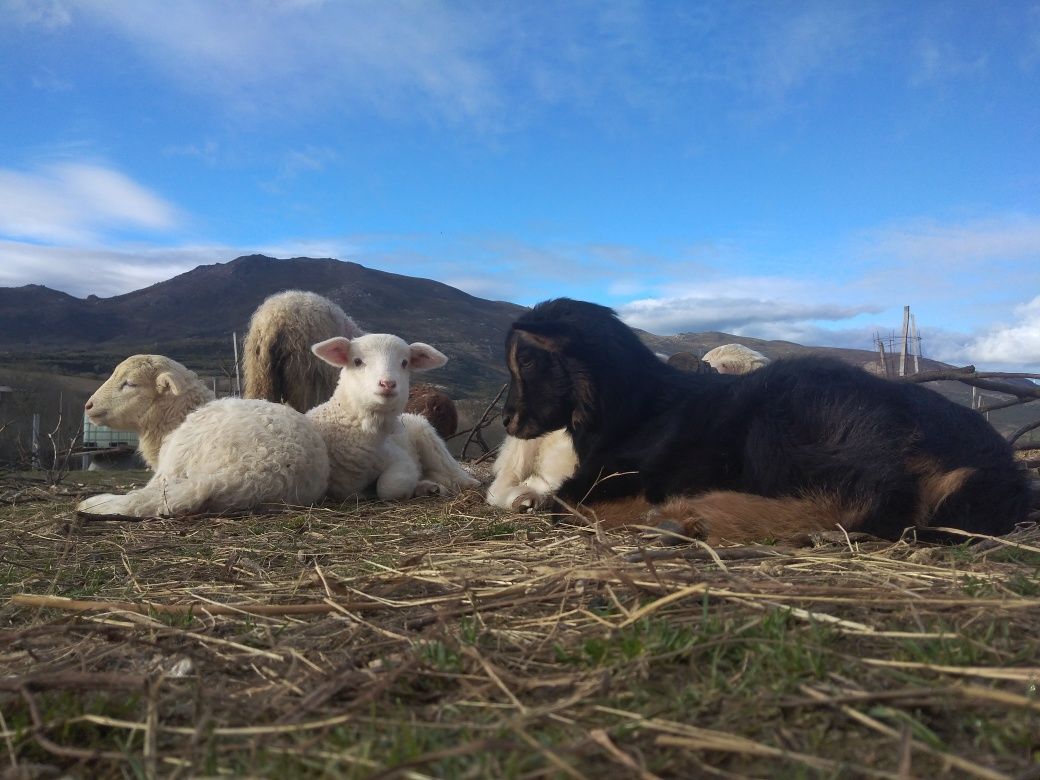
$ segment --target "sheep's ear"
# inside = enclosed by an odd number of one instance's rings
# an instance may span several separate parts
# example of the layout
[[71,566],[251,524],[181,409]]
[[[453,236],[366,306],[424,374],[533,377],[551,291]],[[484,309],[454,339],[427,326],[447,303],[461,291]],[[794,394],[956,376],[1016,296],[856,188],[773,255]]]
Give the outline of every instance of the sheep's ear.
[[551,352],[563,352],[571,342],[567,327],[558,323],[544,322],[531,322],[529,323],[514,323],[513,328],[520,338],[538,348]]
[[446,364],[448,360],[447,356],[433,347],[427,344],[419,342],[415,342],[410,345],[409,366],[412,371],[423,371],[438,368]]
[[351,341],[343,336],[337,336],[313,345],[311,349],[314,355],[333,366],[342,367],[349,365],[351,361]]
[[157,375],[155,382],[156,386],[156,390],[160,395],[168,392],[174,395],[178,395],[182,393],[184,389],[178,381],[177,377],[172,372],[166,371]]

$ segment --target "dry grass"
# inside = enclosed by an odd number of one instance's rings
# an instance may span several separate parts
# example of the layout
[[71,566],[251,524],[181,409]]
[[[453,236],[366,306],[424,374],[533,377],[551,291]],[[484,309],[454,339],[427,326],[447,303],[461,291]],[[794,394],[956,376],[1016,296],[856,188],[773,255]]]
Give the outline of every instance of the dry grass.
[[161,777],[739,777],[1035,777],[1040,755],[1040,531],[1033,525],[1003,540],[947,549],[840,539],[805,548],[640,548],[633,537],[553,524],[546,517],[503,514],[484,505],[476,492],[458,499],[325,507],[257,516],[110,522],[84,521],[72,511],[81,487],[51,490],[9,477],[0,486],[0,777]]

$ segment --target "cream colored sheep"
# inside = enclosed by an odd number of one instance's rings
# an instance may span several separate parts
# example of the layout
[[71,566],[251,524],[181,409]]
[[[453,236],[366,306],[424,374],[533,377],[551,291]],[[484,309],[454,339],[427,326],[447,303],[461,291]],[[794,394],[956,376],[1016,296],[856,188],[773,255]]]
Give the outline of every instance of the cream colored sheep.
[[135,355],[122,362],[84,407],[89,418],[96,424],[138,432],[145,458],[156,472],[146,486],[125,495],[101,494],[82,501],[76,509],[84,513],[135,516],[161,516],[248,509],[263,504],[311,504],[323,496],[328,480],[328,456],[321,435],[306,417],[287,406],[266,401],[231,398],[217,401],[194,373],[169,358],[153,355]]
[[722,374],[746,374],[763,367],[771,362],[769,358],[761,353],[740,344],[726,344],[715,348],[706,353],[701,359]]
[[337,383],[338,372],[314,356],[310,350],[312,344],[337,336],[352,338],[363,334],[361,328],[337,305],[323,296],[311,292],[288,290],[269,296],[253,313],[244,342],[243,370],[245,382],[243,397],[286,403],[302,413],[329,399]]

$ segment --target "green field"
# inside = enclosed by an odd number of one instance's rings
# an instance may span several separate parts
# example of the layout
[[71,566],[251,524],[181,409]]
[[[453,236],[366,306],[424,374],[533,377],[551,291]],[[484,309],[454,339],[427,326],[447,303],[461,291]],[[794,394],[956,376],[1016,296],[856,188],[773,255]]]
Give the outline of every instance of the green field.
[[106,484],[122,491],[148,475],[79,473],[54,486],[12,474],[0,481],[0,749],[6,777],[277,777],[378,778],[926,777],[1033,778],[1040,759],[1040,531],[1034,526],[1002,540],[949,548],[839,538],[803,548],[641,548],[638,538],[492,510],[476,492],[459,498],[326,506],[263,515],[139,521],[88,521],[74,513],[76,499]]

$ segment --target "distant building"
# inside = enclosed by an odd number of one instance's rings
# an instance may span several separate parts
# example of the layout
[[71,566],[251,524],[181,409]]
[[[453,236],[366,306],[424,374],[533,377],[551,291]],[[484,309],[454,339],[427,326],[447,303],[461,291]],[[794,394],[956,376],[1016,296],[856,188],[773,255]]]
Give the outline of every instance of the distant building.
[[117,431],[105,426],[100,426],[93,423],[84,414],[82,440],[84,449],[105,449],[121,447],[126,448],[136,448],[138,444],[138,436],[135,432]]

